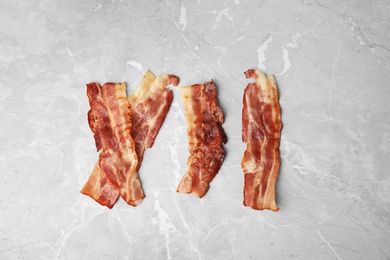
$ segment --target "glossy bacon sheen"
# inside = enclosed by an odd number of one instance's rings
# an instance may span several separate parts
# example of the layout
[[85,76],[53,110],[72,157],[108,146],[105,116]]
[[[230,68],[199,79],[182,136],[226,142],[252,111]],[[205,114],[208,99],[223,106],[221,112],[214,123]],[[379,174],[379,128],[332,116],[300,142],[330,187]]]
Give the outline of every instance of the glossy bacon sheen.
[[138,159],[135,150],[135,145],[130,133],[131,127],[131,108],[126,96],[126,84],[105,83],[102,87],[95,83],[91,83],[87,85],[87,93],[91,108],[88,114],[89,124],[94,134],[97,150],[102,149],[98,163],[95,167],[89,179],[81,191],[82,193],[91,197],[101,204],[111,208],[117,199],[115,189],[117,189],[122,198],[130,205],[135,206],[141,202],[144,196],[136,169],[138,163]]
[[252,77],[257,82],[248,84],[244,92],[242,119],[242,139],[247,145],[241,164],[245,176],[244,187],[244,205],[260,210],[264,209],[277,210],[275,199],[275,186],[278,175],[280,163],[279,147],[282,124],[278,93],[275,80],[273,76],[266,77],[263,72],[256,70],[249,70],[245,73],[247,78]]
[[208,191],[210,182],[214,179],[222,164],[224,157],[224,151],[222,147],[222,143],[226,143],[226,136],[223,130],[222,125],[224,121],[223,113],[218,104],[217,97],[217,91],[213,81],[202,84],[198,84],[188,87],[181,87],[181,92],[187,123],[187,130],[189,145],[189,150],[190,156],[187,163],[188,167],[188,171],[182,179],[177,188],[177,192],[184,193],[192,193],[201,198]]

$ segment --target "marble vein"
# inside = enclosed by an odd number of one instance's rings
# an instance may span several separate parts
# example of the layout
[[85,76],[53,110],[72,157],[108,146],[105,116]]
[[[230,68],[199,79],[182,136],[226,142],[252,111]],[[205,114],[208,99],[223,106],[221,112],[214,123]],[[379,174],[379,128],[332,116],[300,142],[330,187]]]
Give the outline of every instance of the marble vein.
[[180,14],[179,20],[178,24],[181,24],[183,26],[181,30],[184,31],[186,28],[187,24],[186,15],[187,9],[183,3],[181,3]]
[[319,236],[328,246],[332,251],[337,258],[338,259],[343,260],[343,258],[342,258],[337,254],[335,250],[332,246],[321,234],[318,228],[317,231],[317,232]]
[[167,259],[173,259],[170,246],[171,238],[170,238],[172,233],[176,233],[178,232],[176,228],[172,223],[168,214],[160,205],[159,198],[159,191],[155,191],[154,194],[155,201],[154,204],[154,208],[157,212],[157,216],[154,220],[154,225],[158,225],[159,233],[163,235],[165,239],[165,246],[167,253]]
[[331,119],[333,119],[333,117],[331,111],[332,93],[332,91],[334,87],[334,78],[336,73],[335,69],[338,62],[339,62],[341,45],[341,40],[339,35],[338,40],[338,45],[336,57],[334,62],[332,66],[332,73],[331,77],[329,90],[328,105],[328,113]]
[[268,44],[272,42],[273,38],[271,33],[264,42],[259,46],[257,50],[258,60],[258,68],[264,72],[266,72],[266,68],[264,64],[265,60],[266,60],[265,53],[268,48]]

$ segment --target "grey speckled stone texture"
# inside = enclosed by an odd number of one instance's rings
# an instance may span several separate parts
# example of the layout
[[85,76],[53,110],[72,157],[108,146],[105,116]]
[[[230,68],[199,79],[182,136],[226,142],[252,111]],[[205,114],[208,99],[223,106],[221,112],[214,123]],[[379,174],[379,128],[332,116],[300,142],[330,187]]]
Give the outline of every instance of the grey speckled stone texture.
[[[1,0],[0,8],[0,259],[390,259],[390,2],[385,0],[361,1],[253,1],[241,0],[209,1],[55,1]],[[134,208],[120,200],[111,211],[78,192],[87,179],[98,157],[87,121],[88,103],[85,84],[89,82],[126,82],[130,94],[136,87],[147,69],[157,74],[173,73],[181,78],[180,86],[206,82],[214,78],[219,91],[219,100],[226,117],[224,128],[228,137],[224,164],[204,199],[176,193],[176,187],[186,170],[187,152],[186,124],[179,89],[174,87],[174,101],[152,149],[147,150],[140,174],[146,196],[142,204]],[[277,203],[281,211],[255,211],[242,205],[243,175],[240,164],[245,145],[241,140],[241,112],[243,91],[248,82],[243,72],[251,68],[258,68],[275,75],[280,93],[283,127],[281,145],[281,166],[277,187]]]

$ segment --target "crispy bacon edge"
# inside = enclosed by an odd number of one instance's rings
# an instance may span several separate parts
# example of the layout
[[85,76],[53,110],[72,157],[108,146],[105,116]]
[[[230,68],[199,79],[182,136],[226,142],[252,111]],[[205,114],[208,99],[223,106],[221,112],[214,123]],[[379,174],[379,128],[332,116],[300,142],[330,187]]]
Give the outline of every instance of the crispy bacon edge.
[[185,114],[187,121],[187,131],[189,146],[189,151],[190,155],[187,163],[188,169],[177,187],[177,192],[182,193],[191,193],[200,198],[204,196],[207,192],[210,184],[217,174],[221,166],[224,159],[224,150],[221,143],[226,143],[227,139],[222,126],[224,119],[223,113],[218,103],[217,96],[217,90],[213,81],[202,84],[197,84],[186,87],[181,87],[181,93]]
[[245,74],[247,78],[251,77],[255,79],[256,83],[249,83],[244,92],[242,118],[242,140],[247,144],[241,164],[244,174],[244,197],[243,204],[258,210],[269,209],[277,212],[280,208],[276,207],[275,194],[275,186],[279,172],[280,162],[280,157],[279,150],[282,126],[278,92],[275,79],[272,75],[267,77],[264,73],[258,70],[248,70]]

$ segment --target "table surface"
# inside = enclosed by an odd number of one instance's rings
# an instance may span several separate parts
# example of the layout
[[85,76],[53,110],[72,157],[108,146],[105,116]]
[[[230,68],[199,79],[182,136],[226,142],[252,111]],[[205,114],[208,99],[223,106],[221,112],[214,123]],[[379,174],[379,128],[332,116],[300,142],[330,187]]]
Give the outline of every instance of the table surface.
[[[253,1],[241,0],[209,1],[64,1],[7,1],[0,2],[0,179],[0,259],[314,259],[390,259],[390,228],[390,1]],[[132,207],[120,199],[112,210],[101,206],[79,192],[87,179],[98,157],[87,121],[88,104],[85,83],[126,82],[128,93],[134,91],[147,69],[158,75],[169,73],[180,77],[180,87],[215,80],[219,93],[219,101],[225,115],[224,128],[228,138],[225,161],[204,198],[175,193],[176,187],[187,168],[188,150],[185,119],[179,88],[173,88],[174,101],[153,147],[146,151],[140,176],[146,196],[140,206]],[[281,167],[276,189],[279,212],[253,210],[243,206],[243,175],[240,164],[245,147],[241,140],[241,114],[243,90],[251,80],[245,79],[244,71],[256,68],[274,74],[279,88],[282,112]]]

